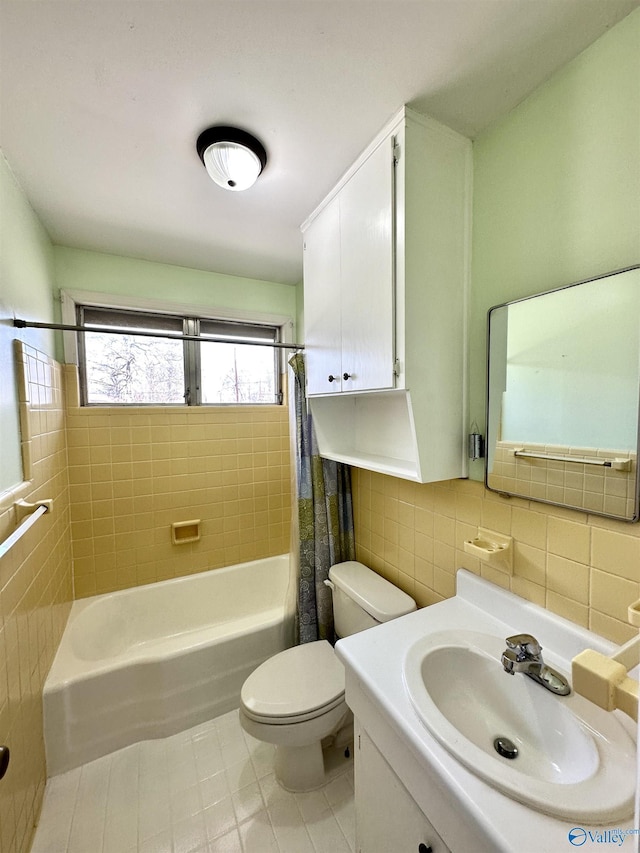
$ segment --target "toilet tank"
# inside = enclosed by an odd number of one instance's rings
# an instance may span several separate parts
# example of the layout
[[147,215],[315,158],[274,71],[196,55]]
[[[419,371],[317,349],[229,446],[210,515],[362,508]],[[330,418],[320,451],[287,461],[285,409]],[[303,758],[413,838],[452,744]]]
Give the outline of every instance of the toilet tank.
[[376,573],[357,561],[348,561],[331,566],[329,573],[330,585],[332,589],[335,631],[339,637],[345,637],[406,614],[416,609],[416,603],[411,597]]

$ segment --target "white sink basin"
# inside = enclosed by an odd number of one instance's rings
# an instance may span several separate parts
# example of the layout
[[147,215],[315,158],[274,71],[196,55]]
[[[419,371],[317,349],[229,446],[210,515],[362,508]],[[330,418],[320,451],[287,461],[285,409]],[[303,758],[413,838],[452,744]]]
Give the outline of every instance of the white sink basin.
[[[441,631],[422,638],[409,649],[404,662],[404,681],[410,700],[421,721],[442,745],[471,771],[510,797],[547,814],[579,822],[604,823],[627,818],[634,809],[636,746],[615,716],[600,709],[576,693],[559,697],[522,674],[508,675],[499,661],[505,646],[504,639],[471,631]],[[512,759],[498,753],[494,744],[497,738],[506,738],[507,752],[515,745],[518,755]],[[544,637],[538,637],[544,648]]]

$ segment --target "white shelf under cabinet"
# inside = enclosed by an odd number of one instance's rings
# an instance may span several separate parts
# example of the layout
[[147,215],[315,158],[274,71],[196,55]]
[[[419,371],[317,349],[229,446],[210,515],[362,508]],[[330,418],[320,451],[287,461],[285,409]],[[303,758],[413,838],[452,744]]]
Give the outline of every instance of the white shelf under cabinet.
[[351,466],[416,482],[421,481],[413,466],[404,460],[386,456],[378,456],[373,454],[343,453],[327,453],[322,454],[324,458],[331,459]]
[[412,428],[412,410],[410,396],[406,390],[337,395],[329,397],[312,398],[310,402],[318,443],[323,456],[340,462],[389,475],[420,482],[422,474],[415,432]]

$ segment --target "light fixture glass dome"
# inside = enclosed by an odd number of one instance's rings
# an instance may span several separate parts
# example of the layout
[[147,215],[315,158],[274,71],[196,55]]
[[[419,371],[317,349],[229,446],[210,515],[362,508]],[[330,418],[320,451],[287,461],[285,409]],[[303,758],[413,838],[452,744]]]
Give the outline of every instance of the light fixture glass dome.
[[208,173],[214,182],[223,188],[233,191],[246,190],[254,184],[266,164],[266,151],[258,140],[246,132],[236,128],[224,127],[213,127],[201,133],[197,142],[198,153]]
[[262,169],[259,159],[252,151],[245,147],[236,143],[226,142],[220,142],[209,146],[205,151],[203,156],[205,168],[215,183],[229,190],[238,191],[247,189],[254,184]]

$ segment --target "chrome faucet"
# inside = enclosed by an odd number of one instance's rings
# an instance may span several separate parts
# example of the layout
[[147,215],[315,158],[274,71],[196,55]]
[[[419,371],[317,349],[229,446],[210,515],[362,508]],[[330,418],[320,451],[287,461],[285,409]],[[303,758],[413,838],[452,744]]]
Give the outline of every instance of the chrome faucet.
[[542,656],[542,648],[534,636],[527,634],[518,634],[506,639],[507,648],[501,656],[501,662],[505,671],[510,674],[521,672],[540,684],[547,689],[559,695],[568,695],[571,690],[567,679],[558,672],[544,663]]

